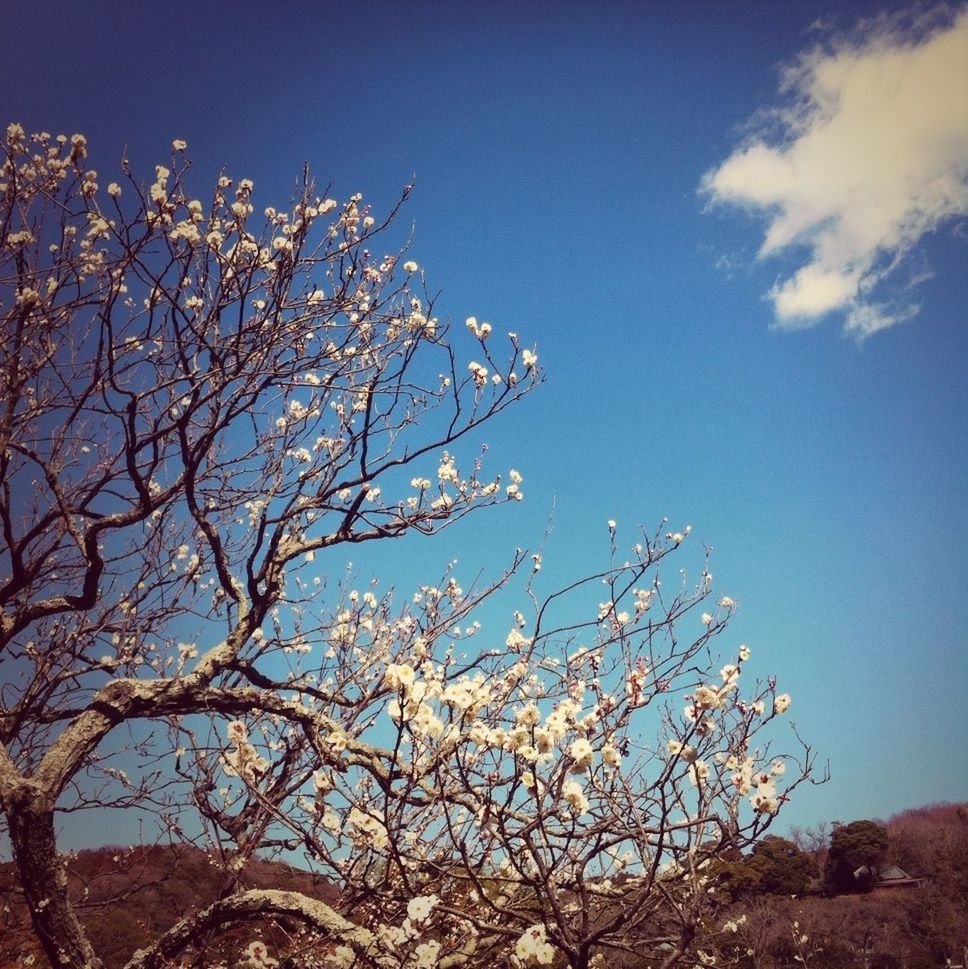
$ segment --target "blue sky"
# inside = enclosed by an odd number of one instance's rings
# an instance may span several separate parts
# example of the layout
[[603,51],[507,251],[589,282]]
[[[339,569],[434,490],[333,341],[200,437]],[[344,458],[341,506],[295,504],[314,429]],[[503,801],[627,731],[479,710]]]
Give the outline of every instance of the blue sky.
[[503,2],[125,4],[19,1],[6,4],[0,114],[33,130],[84,132],[104,182],[115,176],[123,147],[144,176],[169,157],[172,138],[188,140],[200,191],[221,168],[255,180],[257,202],[284,204],[305,161],[337,199],[359,190],[379,211],[415,179],[398,241],[413,227],[412,256],[424,266],[444,316],[485,319],[538,345],[547,385],[487,436],[496,464],[522,470],[528,500],[428,545],[385,550],[385,570],[438,572],[449,556],[501,566],[516,545],[536,547],[553,515],[544,571],[548,582],[605,562],[610,517],[631,545],[636,523],[693,524],[693,539],[712,545],[716,586],[741,604],[728,638],[750,643],[758,671],[777,673],[800,731],[831,762],[832,782],[804,792],[784,815],[786,824],[880,816],[930,801],[968,799],[964,593],[968,275],[968,103],[945,58],[968,62],[964,10],[877,3],[643,3]]

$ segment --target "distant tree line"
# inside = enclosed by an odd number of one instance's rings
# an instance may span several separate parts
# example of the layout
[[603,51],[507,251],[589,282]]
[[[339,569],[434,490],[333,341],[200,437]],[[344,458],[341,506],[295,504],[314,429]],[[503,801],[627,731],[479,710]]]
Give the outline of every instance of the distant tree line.
[[[747,854],[712,865],[706,886],[718,915],[701,926],[695,965],[713,965],[735,969],[945,969],[964,966],[968,935],[968,806],[942,805],[909,811],[885,823],[869,820],[792,831],[789,838],[767,835]],[[174,845],[137,848],[111,847],[76,853],[69,865],[72,892],[83,897],[82,921],[107,969],[123,966],[146,941],[168,930],[176,919],[200,903],[210,903],[226,890],[225,869],[192,845]],[[29,927],[13,864],[0,865],[0,969],[43,963],[43,955]],[[273,862],[251,857],[240,874],[245,888],[294,890],[336,903],[337,887],[316,875]],[[206,940],[209,964],[250,965],[235,962],[252,927]],[[896,864],[918,882],[907,889],[880,890],[870,879],[845,877],[866,866],[879,870]],[[265,920],[257,930],[267,949],[280,955],[291,946],[293,925]],[[651,962],[645,956],[629,955],[617,958],[608,969],[647,969]]]
[[968,965],[968,805],[936,805],[908,811],[883,823],[868,819],[792,831],[789,838],[770,835],[760,840],[749,853],[716,863],[711,877],[712,891],[725,893],[732,901],[723,918],[708,926],[700,950],[711,965],[750,969],[791,969],[805,965],[821,969],[952,969]]

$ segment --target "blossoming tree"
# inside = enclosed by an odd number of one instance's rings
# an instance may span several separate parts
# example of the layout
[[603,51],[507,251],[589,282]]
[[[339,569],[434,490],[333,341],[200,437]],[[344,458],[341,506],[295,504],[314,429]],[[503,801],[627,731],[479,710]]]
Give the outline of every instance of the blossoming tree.
[[[540,383],[537,356],[512,334],[500,351],[490,325],[471,318],[460,341],[437,319],[417,264],[381,250],[396,209],[380,219],[356,195],[342,202],[319,196],[306,175],[291,207],[256,214],[252,182],[223,176],[204,199],[189,192],[184,142],[143,186],[122,161],[120,181],[102,185],[82,136],[27,135],[16,123],[7,129],[0,185],[0,681],[0,806],[35,933],[54,968],[100,966],[76,912],[56,838],[58,812],[126,808],[155,818],[162,831],[206,844],[227,873],[226,892],[135,953],[130,969],[210,961],[204,947],[222,928],[272,916],[289,934],[284,954],[253,941],[247,963],[411,969],[690,963],[693,935],[717,910],[709,861],[752,843],[811,769],[811,750],[775,755],[759,733],[790,704],[770,680],[746,685],[747,647],[713,648],[733,609],[732,599],[715,596],[705,567],[692,585],[662,586],[662,562],[687,541],[688,531],[645,533],[622,553],[613,522],[610,562],[560,591],[541,592],[541,557],[518,552],[506,573],[464,588],[454,569],[396,599],[374,581],[361,590],[335,580],[341,547],[439,531],[467,515],[522,497],[522,475],[487,472],[481,449],[463,465],[457,456],[481,427]],[[255,852],[301,852],[339,891],[335,902],[284,891],[243,890],[236,877]],[[512,595],[505,624],[481,623]]]

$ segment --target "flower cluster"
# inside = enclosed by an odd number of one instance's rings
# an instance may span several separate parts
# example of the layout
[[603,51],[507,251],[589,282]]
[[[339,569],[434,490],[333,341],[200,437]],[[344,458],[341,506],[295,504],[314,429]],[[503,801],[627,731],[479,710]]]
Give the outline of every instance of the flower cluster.
[[553,946],[549,943],[545,926],[541,924],[535,924],[524,931],[515,944],[513,956],[516,966],[522,967],[552,965],[555,954]]
[[278,964],[278,960],[270,956],[267,946],[261,940],[255,940],[248,944],[244,952],[243,964],[250,969],[270,969]]
[[248,740],[248,732],[245,724],[240,721],[232,721],[227,728],[227,735],[229,742],[235,745],[234,749],[222,754],[223,768],[225,773],[229,776],[238,776],[250,784],[254,784],[269,767],[269,762],[257,752],[255,748]]
[[749,797],[749,801],[754,810],[763,814],[772,815],[779,811],[780,799],[776,787],[776,779],[785,773],[785,764],[780,760],[775,760],[770,766],[768,771],[758,771],[756,761],[749,756],[739,760],[735,757],[730,757],[725,762],[726,769],[733,771],[731,780],[734,787],[740,795]]

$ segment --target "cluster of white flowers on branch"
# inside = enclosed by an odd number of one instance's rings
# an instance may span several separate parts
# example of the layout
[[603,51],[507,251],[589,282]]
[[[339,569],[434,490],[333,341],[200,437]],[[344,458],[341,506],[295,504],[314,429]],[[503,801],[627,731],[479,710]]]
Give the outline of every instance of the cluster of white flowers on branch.
[[[712,647],[736,605],[729,596],[713,601],[709,572],[670,593],[661,585],[661,562],[686,542],[689,531],[642,533],[619,562],[616,524],[609,522],[613,562],[551,594],[537,589],[543,558],[520,551],[497,579],[463,583],[454,566],[402,602],[377,582],[334,581],[343,546],[442,530],[468,514],[523,497],[521,472],[485,473],[484,453],[463,454],[479,430],[541,381],[537,353],[511,332],[499,352],[493,326],[471,317],[452,343],[415,262],[381,251],[396,209],[379,220],[358,194],[342,202],[319,195],[307,175],[292,207],[257,210],[253,181],[222,176],[204,201],[188,191],[186,144],[179,139],[146,188],[127,170],[102,190],[82,136],[29,135],[17,124],[8,127],[0,183],[0,561],[0,805],[38,938],[56,969],[99,966],[69,892],[55,839],[55,811],[124,807],[155,815],[167,833],[205,843],[226,880],[220,901],[187,917],[133,956],[130,969],[175,965],[208,933],[264,915],[301,928],[285,953],[250,945],[249,964],[271,965],[276,956],[329,969],[568,966],[589,969],[616,952],[651,951],[668,967],[684,958],[698,923],[716,902],[708,861],[757,837],[812,767],[809,747],[796,760],[773,753],[758,733],[790,706],[771,681],[747,683],[747,647],[731,648],[720,672]],[[255,852],[298,852],[339,891],[329,903],[288,892],[243,891],[238,874]],[[500,603],[511,596],[507,623],[490,628]]]

